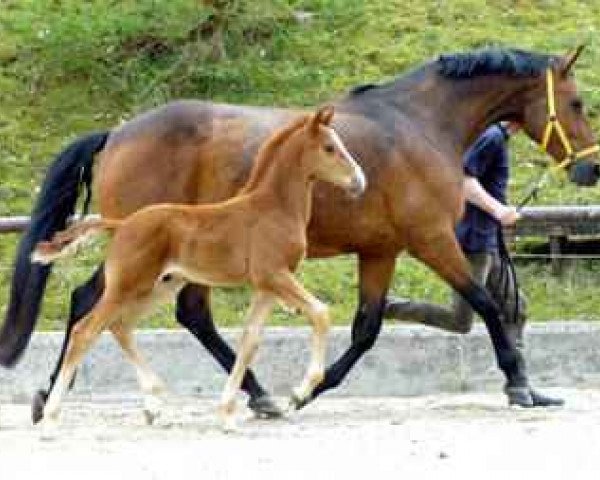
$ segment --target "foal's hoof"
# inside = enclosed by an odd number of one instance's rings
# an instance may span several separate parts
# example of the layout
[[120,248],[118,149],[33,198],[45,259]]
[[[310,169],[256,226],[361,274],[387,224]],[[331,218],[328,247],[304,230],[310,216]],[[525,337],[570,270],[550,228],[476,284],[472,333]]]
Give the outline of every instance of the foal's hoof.
[[257,397],[253,397],[248,400],[248,406],[255,414],[258,418],[271,419],[281,418],[283,416],[283,412],[273,401],[269,395],[264,395]]
[[161,399],[153,395],[148,395],[144,400],[144,407],[143,412],[146,424],[149,425],[153,425],[157,418],[161,417],[160,416],[163,403]]
[[232,414],[228,414],[230,415],[225,415],[221,417],[221,428],[224,433],[228,434],[239,433],[240,429],[236,417]]
[[58,436],[59,432],[58,433],[60,423],[58,418],[44,418],[38,423],[37,427],[39,434],[39,439],[45,441],[57,440]]
[[294,411],[299,410],[303,408],[312,401],[312,397],[310,396],[305,397],[301,397],[294,392],[292,392],[289,401],[289,409]]
[[44,390],[38,390],[34,396],[32,401],[31,410],[31,416],[33,424],[37,424],[39,422],[43,419],[43,413],[46,402],[48,397],[48,393]]

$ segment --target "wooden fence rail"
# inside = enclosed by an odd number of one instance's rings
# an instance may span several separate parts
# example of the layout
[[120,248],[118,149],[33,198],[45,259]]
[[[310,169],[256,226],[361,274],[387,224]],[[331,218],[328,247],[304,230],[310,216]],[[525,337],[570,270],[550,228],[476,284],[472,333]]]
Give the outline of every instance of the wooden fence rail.
[[[589,206],[545,206],[527,207],[522,210],[522,218],[512,233],[517,236],[534,236],[547,237],[556,235],[569,237],[574,236],[593,236],[600,235],[600,205],[591,205]],[[0,217],[0,233],[10,233],[24,231],[29,224],[29,216],[14,216],[12,217]],[[95,214],[87,218],[98,218]]]
[[[579,237],[600,238],[600,205],[592,205],[588,206],[539,206],[522,208],[522,218],[515,227],[506,231],[511,243],[516,239],[527,237],[536,237],[547,238],[550,246],[550,256],[556,272],[560,271],[560,259],[562,247],[571,239]],[[29,224],[29,216],[15,216],[13,217],[0,217],[0,234],[6,233],[23,232]],[[96,214],[87,218],[97,218]]]
[[[12,217],[0,217],[0,234],[7,233],[14,233],[23,232],[29,225],[30,217],[26,216],[14,216]],[[98,218],[98,215],[91,215],[85,218]]]

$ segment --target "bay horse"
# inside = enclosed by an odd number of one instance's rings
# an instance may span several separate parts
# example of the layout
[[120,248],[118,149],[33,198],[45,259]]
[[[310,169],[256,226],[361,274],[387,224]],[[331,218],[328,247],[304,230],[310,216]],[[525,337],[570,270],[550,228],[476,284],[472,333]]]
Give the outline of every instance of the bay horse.
[[48,425],[57,421],[61,401],[80,361],[103,330],[110,329],[128,358],[135,366],[140,386],[147,397],[145,410],[147,418],[152,420],[157,403],[154,395],[160,392],[162,383],[141,356],[134,342],[132,332],[139,314],[161,299],[172,298],[190,281],[212,286],[232,286],[249,283],[253,292],[235,362],[222,394],[220,409],[225,429],[235,429],[235,397],[245,372],[258,346],[261,329],[276,300],[303,313],[310,319],[313,331],[310,363],[300,386],[293,390],[294,403],[305,401],[324,376],[326,337],[329,327],[328,307],[301,286],[293,274],[306,253],[306,230],[311,213],[313,184],[317,179],[341,187],[357,196],[365,190],[365,175],[329,125],[334,114],[333,107],[323,107],[315,115],[305,115],[272,135],[259,150],[245,186],[232,198],[216,204],[190,205],[164,204],[147,206],[123,220],[102,219],[82,222],[56,234],[52,240],[40,242],[32,257],[37,262],[48,264],[67,253],[86,236],[103,231],[114,232],[105,262],[103,294],[93,308],[73,329],[62,366],[44,409],[44,423]]
[[[403,250],[422,261],[464,297],[484,321],[492,339],[497,361],[511,388],[522,389],[525,403],[532,402],[522,360],[507,338],[499,318],[499,310],[484,288],[473,281],[466,261],[455,238],[454,227],[464,208],[462,154],[489,124],[503,120],[513,120],[567,170],[572,181],[580,185],[596,185],[600,171],[594,149],[595,141],[571,69],[581,52],[580,48],[563,56],[508,49],[487,49],[442,56],[388,82],[357,87],[336,103],[334,127],[364,169],[369,185],[359,202],[353,202],[326,185],[317,185],[314,192],[314,211],[308,230],[308,258],[325,257],[352,253],[357,255],[359,276],[358,304],[352,327],[350,347],[326,371],[325,377],[313,392],[312,397],[337,386],[363,354],[372,347],[380,331],[389,286],[397,257]],[[50,267],[29,264],[29,257],[36,243],[63,228],[73,211],[82,188],[88,189],[84,206],[90,203],[94,154],[98,154],[96,184],[100,214],[107,218],[122,218],[149,204],[169,202],[193,204],[221,201],[233,195],[248,176],[253,156],[261,142],[280,125],[299,112],[295,109],[259,108],[189,100],[171,103],[139,116],[109,132],[94,133],[76,141],[60,154],[49,170],[32,216],[32,224],[20,242],[12,283],[11,296],[0,338],[0,363],[12,366],[26,347],[37,317]],[[199,339],[225,370],[230,371],[236,357],[216,330],[210,310],[209,287],[190,283],[178,293],[176,319]],[[50,384],[54,383],[73,326],[91,309],[103,291],[103,269],[101,265],[89,280],[73,292],[65,342]],[[263,387],[249,370],[241,387],[250,395],[249,406],[258,412],[277,414]],[[40,420],[47,393],[41,389],[33,400],[33,420]]]

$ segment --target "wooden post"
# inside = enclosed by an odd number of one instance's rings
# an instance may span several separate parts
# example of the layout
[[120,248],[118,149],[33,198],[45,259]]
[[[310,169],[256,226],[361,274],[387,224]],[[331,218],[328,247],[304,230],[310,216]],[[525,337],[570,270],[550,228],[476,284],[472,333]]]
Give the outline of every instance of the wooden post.
[[561,232],[556,231],[552,233],[549,237],[549,242],[551,262],[551,268],[552,274],[556,276],[560,276],[562,272],[562,268],[563,264],[561,257],[562,252],[568,240],[566,236]]

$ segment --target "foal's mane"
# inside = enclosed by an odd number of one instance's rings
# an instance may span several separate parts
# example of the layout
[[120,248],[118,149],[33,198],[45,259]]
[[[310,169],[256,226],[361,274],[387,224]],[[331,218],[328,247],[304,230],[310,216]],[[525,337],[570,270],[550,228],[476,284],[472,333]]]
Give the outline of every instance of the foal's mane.
[[517,49],[488,48],[470,52],[444,55],[440,55],[435,62],[437,72],[447,78],[461,79],[487,75],[506,75],[516,77],[533,77],[542,73],[555,61],[556,57]]
[[276,152],[296,131],[305,126],[310,119],[312,115],[303,115],[285,127],[278,130],[262,144],[257,153],[248,179],[245,185],[240,189],[239,194],[248,192],[256,186],[262,179],[271,165]]

